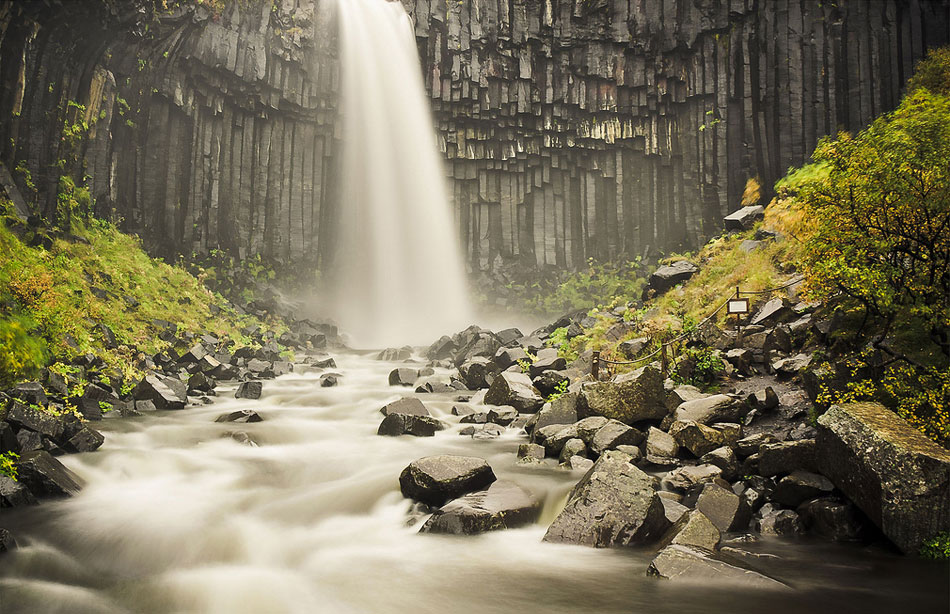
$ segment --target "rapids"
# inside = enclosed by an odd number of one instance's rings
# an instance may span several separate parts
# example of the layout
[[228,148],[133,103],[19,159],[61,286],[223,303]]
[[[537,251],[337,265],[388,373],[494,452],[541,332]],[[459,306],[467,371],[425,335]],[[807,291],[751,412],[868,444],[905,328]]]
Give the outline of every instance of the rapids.
[[[0,612],[24,614],[71,613],[258,613],[407,614],[557,612],[595,613],[754,611],[797,612],[809,607],[827,611],[946,611],[937,590],[945,568],[871,548],[765,539],[739,547],[781,555],[755,563],[796,587],[796,593],[766,593],[713,584],[686,585],[645,577],[651,551],[598,549],[542,543],[541,537],[579,475],[555,467],[520,467],[515,462],[515,449],[525,438],[512,428],[495,441],[477,441],[457,435],[461,425],[451,413],[452,395],[420,395],[432,413],[451,425],[431,439],[377,437],[380,406],[409,392],[387,386],[387,373],[396,365],[354,353],[335,356],[343,377],[340,387],[320,388],[317,373],[293,373],[265,383],[261,400],[234,400],[232,387],[221,386],[215,404],[102,422],[106,444],[94,453],[61,456],[60,460],[88,481],[78,497],[20,511],[4,510],[4,524],[18,539],[21,549],[0,557]],[[439,452],[486,457],[498,475],[518,482],[546,501],[541,521],[526,528],[468,537],[418,535],[423,516],[409,526],[411,504],[399,493],[397,475],[411,460]],[[217,415],[245,407],[259,411],[265,421],[253,424],[215,424]],[[243,430],[261,445],[250,448],[226,435]]]

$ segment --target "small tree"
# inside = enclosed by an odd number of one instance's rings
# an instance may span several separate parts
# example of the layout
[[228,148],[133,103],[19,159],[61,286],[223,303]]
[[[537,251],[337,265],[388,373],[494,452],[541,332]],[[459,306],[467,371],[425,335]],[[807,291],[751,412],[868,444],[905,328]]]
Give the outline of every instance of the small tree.
[[880,117],[868,129],[853,137],[847,134],[821,141],[814,154],[815,161],[829,165],[828,179],[804,183],[798,194],[815,230],[806,243],[804,259],[808,288],[821,299],[840,293],[863,306],[867,318],[876,318],[881,324],[875,345],[880,349],[893,351],[884,343],[899,321],[918,320],[945,357],[950,357],[950,165],[950,99],[921,88],[908,96],[894,113]]

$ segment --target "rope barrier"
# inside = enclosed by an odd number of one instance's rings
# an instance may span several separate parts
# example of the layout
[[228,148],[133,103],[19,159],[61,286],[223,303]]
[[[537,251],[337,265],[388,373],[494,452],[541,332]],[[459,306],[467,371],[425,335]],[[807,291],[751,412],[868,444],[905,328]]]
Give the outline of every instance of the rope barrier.
[[602,358],[599,351],[594,352],[592,358],[592,375],[597,379],[600,364],[611,365],[632,365],[647,361],[660,353],[662,357],[664,374],[666,369],[666,351],[667,347],[691,336],[700,329],[714,317],[735,298],[744,295],[763,295],[786,289],[804,280],[804,276],[797,276],[784,285],[759,291],[740,291],[737,286],[736,294],[729,298],[697,324],[693,330],[686,332],[675,338],[661,343],[660,347],[648,355],[629,361],[616,361]]

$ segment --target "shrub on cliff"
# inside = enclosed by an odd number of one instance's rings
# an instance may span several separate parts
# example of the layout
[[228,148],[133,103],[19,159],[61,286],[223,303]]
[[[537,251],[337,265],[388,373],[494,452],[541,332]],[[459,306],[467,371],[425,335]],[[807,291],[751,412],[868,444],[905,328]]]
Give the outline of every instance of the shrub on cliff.
[[950,442],[950,222],[950,89],[945,88],[950,74],[950,52],[941,50],[922,63],[918,74],[911,82],[911,91],[893,113],[882,116],[857,135],[842,134],[822,140],[812,157],[824,170],[798,184],[797,204],[803,209],[806,229],[802,261],[808,290],[812,296],[858,313],[857,339],[869,338],[871,349],[854,358],[863,373],[873,373],[873,378],[850,382],[844,391],[829,390],[825,400],[829,402],[875,398],[889,403],[898,412],[937,441]]

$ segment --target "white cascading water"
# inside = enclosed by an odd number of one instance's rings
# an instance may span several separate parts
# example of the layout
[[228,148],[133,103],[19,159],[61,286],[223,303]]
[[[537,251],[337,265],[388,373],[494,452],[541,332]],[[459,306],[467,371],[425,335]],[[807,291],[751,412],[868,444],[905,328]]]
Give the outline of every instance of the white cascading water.
[[449,201],[411,22],[400,2],[381,0],[337,0],[335,7],[340,27],[341,85],[340,107],[343,113],[343,169],[335,292],[335,317],[357,346],[378,347],[428,342],[471,324],[471,312],[463,265]]

